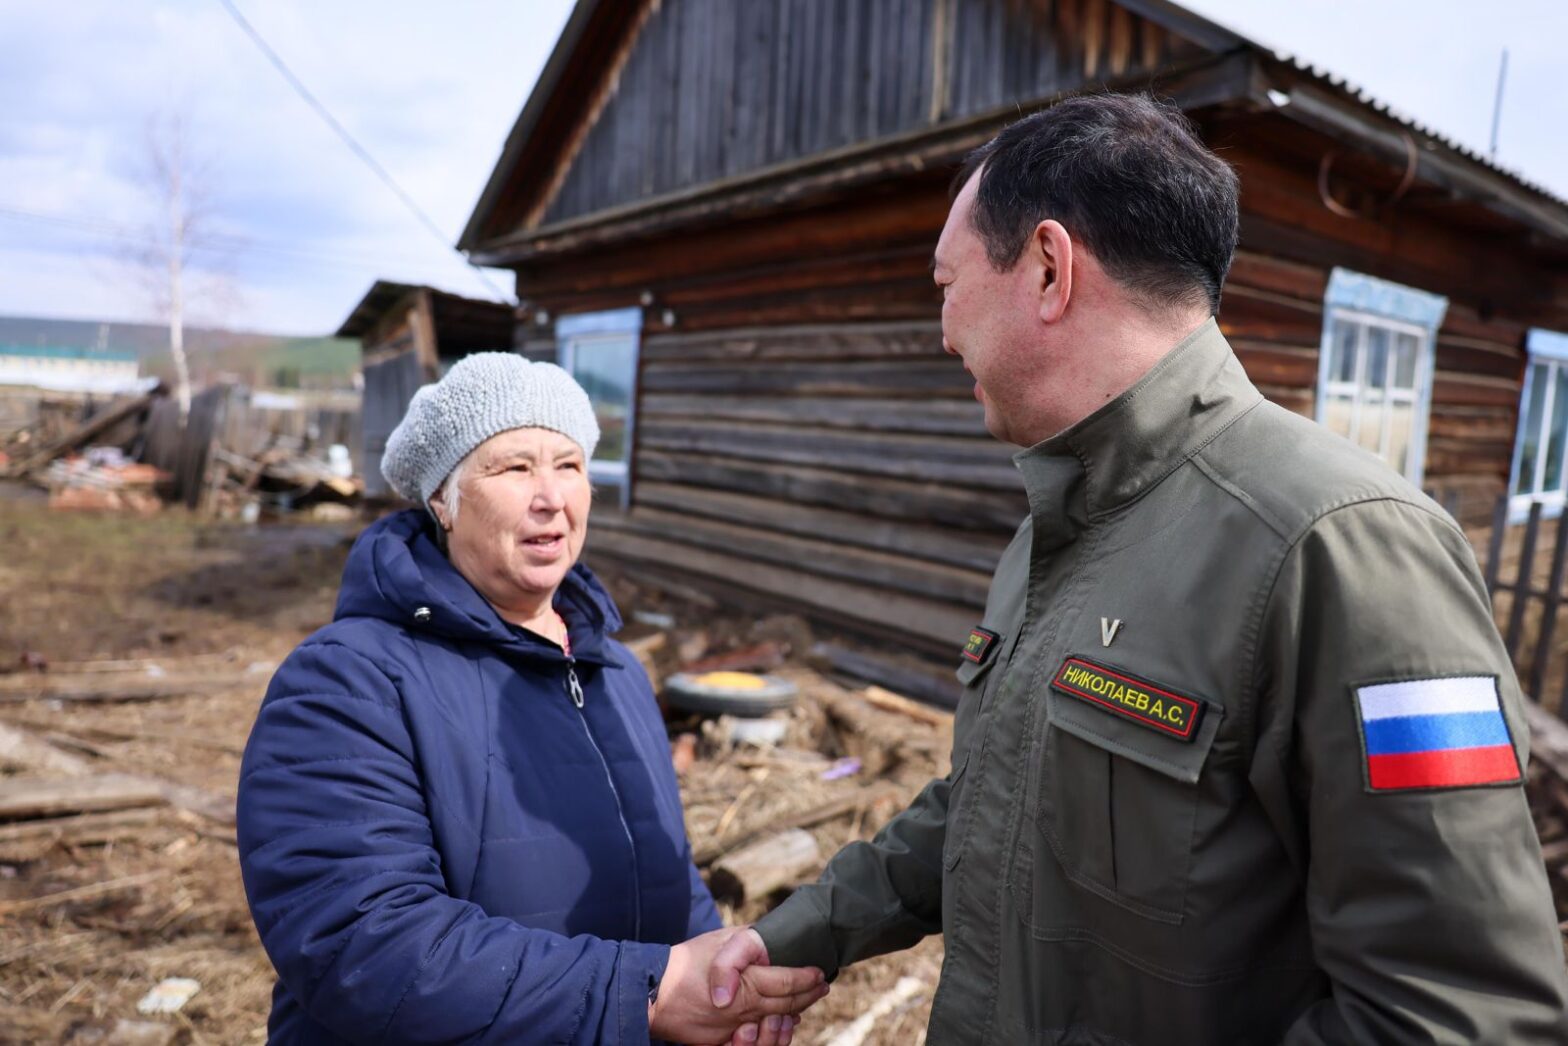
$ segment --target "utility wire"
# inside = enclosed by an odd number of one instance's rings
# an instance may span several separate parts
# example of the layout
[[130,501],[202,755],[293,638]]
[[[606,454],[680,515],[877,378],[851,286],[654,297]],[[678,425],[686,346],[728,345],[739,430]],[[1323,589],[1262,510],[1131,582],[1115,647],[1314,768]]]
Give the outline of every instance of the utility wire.
[[[238,25],[297,93],[328,125],[338,136],[406,206],[429,232],[447,249],[455,250],[442,230],[392,176],[350,133],[315,96],[243,15],[231,0],[218,0]],[[511,297],[494,284],[478,265],[465,255],[458,252],[477,277],[501,301],[512,301]]]

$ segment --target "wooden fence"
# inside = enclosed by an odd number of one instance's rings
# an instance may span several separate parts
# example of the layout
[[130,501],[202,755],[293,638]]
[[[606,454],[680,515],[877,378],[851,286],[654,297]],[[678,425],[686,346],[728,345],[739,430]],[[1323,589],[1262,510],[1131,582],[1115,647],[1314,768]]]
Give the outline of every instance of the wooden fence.
[[[1483,575],[1505,645],[1525,692],[1546,707],[1555,708],[1559,716],[1568,721],[1568,650],[1558,635],[1558,616],[1564,603],[1563,583],[1568,567],[1568,529],[1560,519],[1544,520],[1542,503],[1533,503],[1523,524],[1510,523],[1509,500],[1505,494],[1496,504],[1490,528],[1484,535]],[[1472,535],[1480,550],[1480,534]]]

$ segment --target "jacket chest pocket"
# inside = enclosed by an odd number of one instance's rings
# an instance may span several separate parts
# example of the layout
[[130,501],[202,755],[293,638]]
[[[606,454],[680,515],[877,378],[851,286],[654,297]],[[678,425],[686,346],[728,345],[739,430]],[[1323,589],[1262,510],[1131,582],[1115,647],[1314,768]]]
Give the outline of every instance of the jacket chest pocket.
[[991,709],[991,693],[1004,671],[996,665],[1001,659],[999,650],[996,655],[981,663],[966,662],[956,671],[957,679],[965,688],[955,715],[952,767],[949,777],[948,813],[943,849],[944,870],[952,870],[962,857],[973,820],[971,795],[980,776],[978,768],[984,761],[984,750]]
[[1044,696],[1047,712],[1030,770],[1035,838],[1030,911],[1036,930],[1082,923],[1085,904],[1075,888],[1149,920],[1174,925],[1182,921],[1192,862],[1201,773],[1221,724],[1224,708],[1212,702],[1193,701],[1192,707],[1174,706],[1153,687],[1112,673],[1097,680],[1091,675],[1078,675],[1083,687],[1050,688]]

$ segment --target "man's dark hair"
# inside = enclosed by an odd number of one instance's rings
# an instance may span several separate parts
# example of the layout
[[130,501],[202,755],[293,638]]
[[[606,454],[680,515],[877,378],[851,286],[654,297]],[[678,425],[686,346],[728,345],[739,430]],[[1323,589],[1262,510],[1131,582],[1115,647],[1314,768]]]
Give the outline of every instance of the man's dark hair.
[[1011,124],[989,142],[970,152],[953,184],[954,196],[979,169],[980,181],[970,220],[997,271],[1012,269],[1040,221],[1057,219],[1136,300],[1153,307],[1206,306],[1217,314],[1222,288],[1238,239],[1238,179],[1230,166],[1206,149],[1181,110],[1145,95],[1100,94],[1071,98]]

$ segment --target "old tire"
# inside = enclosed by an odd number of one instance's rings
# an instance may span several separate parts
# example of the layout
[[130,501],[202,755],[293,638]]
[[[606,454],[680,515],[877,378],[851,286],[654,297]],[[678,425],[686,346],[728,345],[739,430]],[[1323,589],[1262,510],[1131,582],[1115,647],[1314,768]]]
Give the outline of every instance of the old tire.
[[756,676],[745,673],[715,673],[699,675],[680,673],[670,676],[665,682],[665,698],[670,707],[689,712],[712,715],[726,714],[744,718],[758,718],[793,705],[798,692],[795,684],[774,676]]

